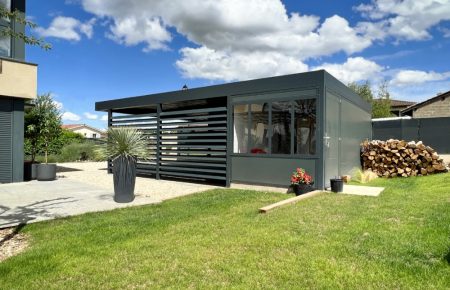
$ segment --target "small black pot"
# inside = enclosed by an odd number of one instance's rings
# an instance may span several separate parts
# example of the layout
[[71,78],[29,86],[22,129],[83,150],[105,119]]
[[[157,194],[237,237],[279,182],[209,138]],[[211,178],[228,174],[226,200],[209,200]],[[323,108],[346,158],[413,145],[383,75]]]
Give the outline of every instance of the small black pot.
[[296,196],[300,195],[313,191],[314,189],[311,185],[303,184],[294,184],[293,186],[293,190],[296,195]]
[[134,201],[134,194],[136,175],[136,159],[132,157],[118,156],[113,162],[113,169],[114,191],[114,201],[120,203],[126,203]]
[[339,179],[335,178],[337,179],[330,179],[331,191],[337,193],[342,192],[343,190],[343,186],[344,182],[343,179]]
[[32,161],[24,161],[24,166],[23,179],[24,181],[28,181],[32,180]]
[[37,164],[37,180],[40,181],[51,181],[56,179],[56,168],[57,170],[56,164],[51,164],[44,163],[40,164]]

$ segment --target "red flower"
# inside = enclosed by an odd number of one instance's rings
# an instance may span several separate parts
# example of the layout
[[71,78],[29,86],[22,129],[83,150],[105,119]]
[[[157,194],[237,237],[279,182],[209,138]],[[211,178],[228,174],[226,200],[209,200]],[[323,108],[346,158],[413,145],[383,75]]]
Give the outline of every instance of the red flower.
[[293,172],[291,176],[291,184],[312,184],[313,182],[312,176],[306,173],[306,171],[302,168],[297,168],[296,171]]

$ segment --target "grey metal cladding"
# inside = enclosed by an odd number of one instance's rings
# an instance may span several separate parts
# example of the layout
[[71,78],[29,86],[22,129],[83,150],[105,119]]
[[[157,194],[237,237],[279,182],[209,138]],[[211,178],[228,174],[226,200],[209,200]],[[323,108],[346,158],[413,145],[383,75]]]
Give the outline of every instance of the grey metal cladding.
[[12,101],[9,99],[0,99],[0,183],[6,183],[12,181],[12,151],[13,147],[12,142],[12,127],[13,105]]
[[110,109],[127,108],[140,107],[150,104],[200,99],[212,98],[236,95],[245,94],[261,93],[271,91],[295,89],[306,86],[313,87],[319,87],[323,82],[324,74],[324,70],[281,76],[231,83],[184,90],[133,97],[119,99],[99,102],[96,103],[95,108],[98,111],[106,111]]

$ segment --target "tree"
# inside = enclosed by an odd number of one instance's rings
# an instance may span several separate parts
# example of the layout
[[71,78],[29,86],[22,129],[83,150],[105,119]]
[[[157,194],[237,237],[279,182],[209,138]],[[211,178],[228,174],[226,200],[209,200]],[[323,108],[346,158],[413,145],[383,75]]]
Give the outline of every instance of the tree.
[[25,119],[25,136],[29,151],[33,162],[35,159],[36,154],[42,151],[45,155],[45,162],[48,163],[48,154],[51,148],[60,137],[62,132],[61,125],[61,114],[57,106],[49,93],[43,95],[39,95],[33,102],[33,107],[26,112]]
[[377,97],[375,99],[372,91],[370,82],[367,81],[362,84],[359,84],[355,82],[349,83],[348,87],[357,93],[362,98],[368,102],[372,105],[372,118],[378,118],[389,117],[393,116],[391,110],[390,95],[388,91],[388,86],[386,80],[379,85],[377,93]]
[[394,115],[391,112],[391,107],[390,94],[388,91],[388,86],[386,80],[379,85],[377,96],[377,100],[376,98],[372,104],[372,118],[377,118],[390,117]]
[[[43,38],[37,38],[33,36],[28,36],[24,33],[20,32],[16,32],[10,27],[2,27],[0,30],[0,36],[10,36],[10,37],[23,40],[25,44],[31,45],[38,46],[45,50],[51,50],[51,44],[47,43]],[[24,18],[18,10],[12,11],[7,10],[5,7],[0,4],[0,18],[4,18],[8,19],[13,22],[17,22],[26,26],[33,29],[37,27],[37,25],[31,21]]]

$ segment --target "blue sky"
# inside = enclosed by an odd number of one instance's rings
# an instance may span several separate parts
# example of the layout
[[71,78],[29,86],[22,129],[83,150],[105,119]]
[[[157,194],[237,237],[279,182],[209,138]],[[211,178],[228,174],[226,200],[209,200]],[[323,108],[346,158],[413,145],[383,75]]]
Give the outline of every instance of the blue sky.
[[64,123],[85,123],[101,128],[106,128],[103,113],[95,112],[94,105],[97,101],[180,89],[185,84],[192,87],[314,70],[324,68],[345,83],[369,80],[375,89],[382,81],[388,82],[391,98],[416,101],[421,101],[450,89],[450,0],[395,0],[349,1],[319,0],[315,1],[279,0],[155,0],[151,1],[135,0],[51,0],[45,1],[27,0],[27,15],[41,27],[29,33],[43,37],[54,46],[49,52],[35,47],[27,47],[27,60],[39,64],[38,93],[51,92],[64,111]]

